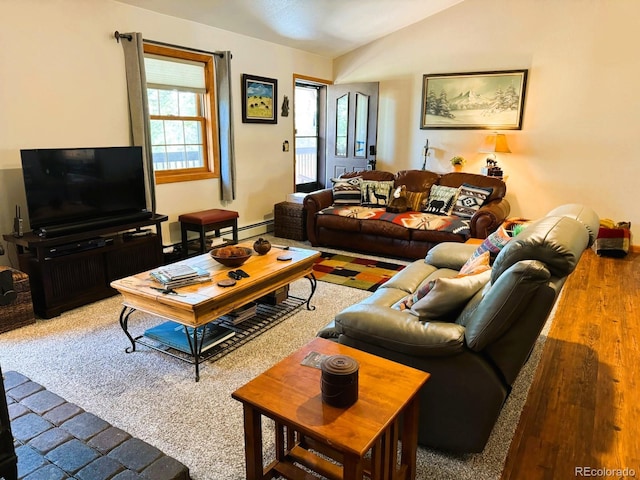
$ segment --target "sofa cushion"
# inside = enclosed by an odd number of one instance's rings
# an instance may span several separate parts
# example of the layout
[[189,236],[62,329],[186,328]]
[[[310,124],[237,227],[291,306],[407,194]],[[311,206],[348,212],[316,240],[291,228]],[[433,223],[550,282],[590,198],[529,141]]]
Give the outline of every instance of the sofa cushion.
[[459,354],[464,348],[464,327],[455,323],[443,322],[423,322],[409,312],[402,312],[379,305],[372,305],[354,304],[335,316],[335,329],[340,334],[402,353],[406,355],[427,356],[441,356]]
[[389,203],[394,187],[394,181],[384,181],[362,180],[360,187],[361,193],[361,204],[364,206],[385,206]]
[[433,185],[439,183],[440,175],[434,172],[426,170],[404,170],[398,172],[395,177],[395,186],[405,185],[408,191],[421,192],[428,193]]
[[591,246],[596,240],[599,229],[599,217],[593,209],[580,204],[567,204],[554,208],[546,216],[564,216],[575,219],[583,224],[589,233],[589,246]]
[[480,187],[464,183],[460,186],[458,195],[453,209],[452,214],[465,218],[471,218],[477,212],[490,196],[493,190],[493,187]]
[[340,205],[359,205],[361,201],[361,185],[362,177],[358,176],[344,179],[342,178],[332,178],[331,180],[333,184],[333,203]]
[[429,193],[429,195],[426,208],[423,210],[427,213],[442,215],[450,215],[456,200],[458,193],[458,189],[456,188],[437,185],[433,185]]
[[381,170],[363,170],[361,171],[349,172],[341,174],[339,178],[349,178],[359,176],[363,178],[363,180],[384,181],[392,181],[396,178],[394,173]]
[[450,172],[442,175],[438,183],[440,185],[458,188],[460,186],[464,183],[481,187],[491,187],[493,190],[490,196],[487,200],[487,203],[493,200],[503,198],[506,194],[506,184],[500,177],[493,177],[465,172]]
[[424,297],[416,302],[411,308],[411,312],[422,319],[429,321],[444,318],[460,310],[465,306],[469,299],[475,295],[490,279],[490,271],[485,271],[478,274],[452,278],[439,278],[433,281],[434,285]]
[[533,260],[524,260],[514,264],[492,283],[490,287],[484,290],[482,300],[472,314],[461,323],[466,327],[465,338],[468,347],[473,350],[480,351],[504,334],[514,322],[521,318],[525,309],[530,308],[529,302],[540,288],[548,282],[550,278],[549,272],[543,263]]
[[492,272],[492,282],[511,266],[522,260],[537,260],[545,264],[553,276],[564,277],[573,271],[583,252],[590,242],[590,235],[584,224],[577,220],[564,216],[551,216],[542,218],[532,223],[505,246],[494,261]]

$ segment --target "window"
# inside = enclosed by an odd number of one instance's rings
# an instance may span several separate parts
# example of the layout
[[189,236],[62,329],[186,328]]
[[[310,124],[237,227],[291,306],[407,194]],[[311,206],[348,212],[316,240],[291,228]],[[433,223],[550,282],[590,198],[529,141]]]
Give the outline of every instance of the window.
[[218,177],[217,128],[214,89],[214,65],[212,56],[188,51],[150,44],[144,44],[150,123],[153,164],[157,183],[166,183]]

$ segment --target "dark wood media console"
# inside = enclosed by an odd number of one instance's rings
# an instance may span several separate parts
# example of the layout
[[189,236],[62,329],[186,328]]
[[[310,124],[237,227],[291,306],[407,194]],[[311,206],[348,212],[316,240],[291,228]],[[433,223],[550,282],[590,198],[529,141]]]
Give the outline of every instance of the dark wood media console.
[[[167,220],[168,216],[156,214],[152,218],[105,228],[101,228],[81,233],[50,238],[42,238],[30,232],[19,238],[9,234],[2,235],[5,241],[16,244],[20,269],[29,275],[34,310],[37,315],[43,318],[49,318],[59,315],[63,312],[116,294],[118,292],[109,286],[112,281],[154,268],[163,263],[161,223]],[[155,231],[150,231],[140,235],[130,235],[131,230],[155,227]]]

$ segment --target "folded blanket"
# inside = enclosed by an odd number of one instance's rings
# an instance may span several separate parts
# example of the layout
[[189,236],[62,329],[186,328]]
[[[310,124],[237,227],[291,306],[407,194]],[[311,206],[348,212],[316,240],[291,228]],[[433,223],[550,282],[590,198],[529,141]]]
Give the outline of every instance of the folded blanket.
[[603,256],[622,257],[628,254],[630,242],[630,228],[609,228],[601,226],[594,246],[596,253]]
[[453,216],[444,216],[420,212],[410,211],[399,213],[395,213],[387,212],[385,208],[375,207],[353,206],[334,206],[323,209],[320,213],[324,215],[337,215],[351,218],[380,220],[394,223],[410,229],[423,230],[430,230],[454,233],[464,236],[470,236],[470,219]]

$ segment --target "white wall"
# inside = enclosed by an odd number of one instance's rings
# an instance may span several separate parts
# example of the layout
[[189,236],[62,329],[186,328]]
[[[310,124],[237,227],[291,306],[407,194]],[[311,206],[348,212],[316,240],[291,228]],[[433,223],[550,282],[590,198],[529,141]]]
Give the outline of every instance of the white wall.
[[[293,73],[320,78],[332,79],[332,63],[329,59],[195,23],[155,13],[108,0],[0,0],[0,199],[0,233],[11,232],[15,205],[20,204],[26,213],[26,203],[20,165],[20,148],[37,148],[112,146],[129,144],[128,109],[122,48],[113,37],[113,32],[141,31],[145,38],[209,51],[230,50],[233,55],[232,64],[234,103],[238,198],[229,204],[221,204],[218,179],[159,185],[157,189],[158,212],[169,215],[169,221],[163,225],[164,244],[179,241],[178,214],[210,208],[227,208],[240,212],[240,226],[251,225],[272,218],[273,205],[284,200],[293,189],[293,151],[282,153],[282,141],[287,140],[293,145],[293,116],[279,117],[283,95],[293,98]],[[278,125],[241,123],[241,76],[243,72],[278,79]],[[0,257],[0,264],[17,263],[13,252],[11,257]]]
[[476,152],[487,132],[482,130],[419,130],[422,74],[484,71],[527,68],[529,72],[523,127],[521,131],[505,131],[512,153],[499,155],[499,162],[508,176],[508,198],[512,206],[511,215],[536,218],[560,203],[579,202],[592,206],[602,218],[632,221],[632,233],[640,234],[640,214],[635,192],[640,174],[640,87],[640,59],[636,51],[640,40],[637,25],[640,14],[640,2],[632,0],[466,0],[456,6],[341,57],[334,62],[335,83],[380,81],[378,169],[420,168],[422,163],[421,149],[427,137],[436,150],[436,157],[427,168],[446,172],[451,169],[448,160],[455,155],[462,155],[470,161],[464,169],[478,173],[487,155]]

